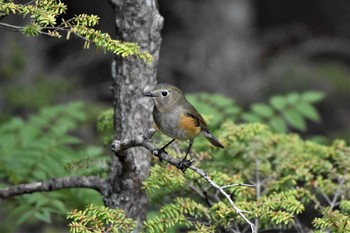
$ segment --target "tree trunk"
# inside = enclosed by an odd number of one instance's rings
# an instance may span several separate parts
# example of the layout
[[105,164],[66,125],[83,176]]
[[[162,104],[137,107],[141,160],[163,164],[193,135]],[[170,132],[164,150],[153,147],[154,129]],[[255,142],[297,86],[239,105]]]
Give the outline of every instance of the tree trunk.
[[[158,12],[156,0],[110,0],[115,10],[117,31],[120,40],[128,42],[135,42],[139,44],[142,50],[148,51],[154,58],[153,64],[147,64],[143,61],[133,57],[124,59],[119,57],[113,62],[112,69],[113,80],[112,89],[114,96],[114,105],[115,109],[114,121],[115,139],[120,139],[132,137],[143,133],[152,126],[152,119],[151,114],[153,106],[149,99],[143,97],[144,87],[155,85],[156,81],[156,75],[161,39],[160,31],[163,25],[163,19]],[[110,207],[124,209],[127,216],[137,220],[140,227],[146,215],[147,197],[142,189],[142,181],[148,176],[150,164],[151,156],[144,148],[129,149],[125,154],[119,154],[113,157],[110,176],[111,192],[104,199],[106,205]]]

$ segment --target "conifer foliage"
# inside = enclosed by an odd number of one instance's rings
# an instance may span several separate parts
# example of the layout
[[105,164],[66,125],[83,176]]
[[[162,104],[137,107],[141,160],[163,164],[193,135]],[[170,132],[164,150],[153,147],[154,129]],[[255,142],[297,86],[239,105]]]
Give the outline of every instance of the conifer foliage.
[[16,3],[12,0],[0,0],[0,19],[12,14],[21,16],[30,19],[30,23],[23,26],[16,26],[0,22],[0,28],[9,30],[22,32],[28,36],[46,35],[51,37],[60,38],[65,35],[68,40],[72,34],[84,40],[84,48],[88,49],[92,43],[94,45],[99,49],[110,52],[112,52],[123,57],[131,56],[135,56],[142,59],[147,62],[152,62],[152,57],[149,53],[141,51],[139,46],[135,43],[125,42],[118,40],[112,39],[108,33],[104,33],[93,28],[99,23],[99,16],[95,15],[82,14],[76,15],[73,18],[67,19],[62,18],[67,10],[67,6],[59,0],[41,0],[31,1],[22,4]]
[[[224,96],[204,94],[190,97],[190,101],[205,115],[219,139],[225,146],[225,150],[218,150],[199,138],[193,148],[194,165],[204,170],[208,178],[228,194],[229,198],[225,196],[201,175],[193,169],[188,169],[185,174],[169,163],[154,159],[150,175],[143,183],[143,189],[147,193],[150,204],[148,219],[143,222],[142,229],[120,209],[112,209],[102,206],[101,195],[111,192],[107,176],[110,157],[104,155],[104,150],[101,146],[85,145],[73,133],[85,119],[84,104],[79,103],[43,108],[37,113],[25,119],[14,117],[0,125],[0,198],[6,199],[14,193],[25,194],[18,191],[23,183],[28,183],[33,190],[47,180],[54,182],[65,176],[83,179],[80,187],[94,189],[100,192],[75,191],[69,190],[47,193],[39,192],[14,198],[4,204],[9,214],[5,220],[16,220],[17,225],[33,219],[48,222],[54,221],[52,217],[66,215],[68,210],[69,227],[71,232],[129,232],[133,231],[158,232],[184,231],[189,232],[247,232],[251,229],[259,231],[333,232],[350,232],[350,178],[349,173],[350,149],[343,140],[336,140],[329,145],[322,145],[302,138],[297,134],[290,134],[291,130],[306,131],[308,121],[319,121],[320,117],[314,105],[324,97],[322,93],[312,91],[301,93],[293,93],[271,97],[267,103],[255,103],[246,111]],[[15,26],[0,22],[0,28],[22,32],[27,36],[43,35],[59,38],[65,35],[68,40],[73,35],[84,39],[84,48],[89,48],[91,43],[105,51],[110,51],[123,57],[135,56],[149,62],[153,59],[149,54],[140,50],[138,45],[111,39],[109,35],[94,29],[99,20],[98,16],[82,14],[69,19],[62,18],[68,6],[58,0],[35,0],[22,5],[11,0],[0,0],[0,19],[14,13],[29,19],[29,25]],[[108,110],[99,117],[98,130],[103,134],[103,141],[107,144],[111,142],[110,134],[113,111]],[[166,150],[170,156],[183,158],[183,144],[179,142]],[[167,139],[156,134],[151,143],[162,146]],[[42,191],[51,191],[53,186],[49,183]],[[254,223],[254,228],[249,228],[249,222],[242,215]],[[140,136],[133,141],[145,140],[144,136]],[[210,104],[213,99],[216,107]]]

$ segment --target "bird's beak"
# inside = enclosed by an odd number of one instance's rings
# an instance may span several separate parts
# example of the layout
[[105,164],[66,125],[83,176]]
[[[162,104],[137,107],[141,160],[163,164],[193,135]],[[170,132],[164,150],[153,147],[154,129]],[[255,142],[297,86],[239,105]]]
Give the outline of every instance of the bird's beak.
[[146,97],[155,97],[155,96],[152,92],[149,92],[142,94]]

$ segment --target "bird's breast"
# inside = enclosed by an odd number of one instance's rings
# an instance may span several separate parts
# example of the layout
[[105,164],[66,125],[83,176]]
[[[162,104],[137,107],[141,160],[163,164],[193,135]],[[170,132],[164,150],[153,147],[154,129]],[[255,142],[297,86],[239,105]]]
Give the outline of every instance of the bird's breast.
[[197,124],[195,119],[186,115],[181,109],[174,109],[171,111],[165,112],[161,112],[156,109],[153,112],[154,121],[157,126],[162,133],[172,138],[183,140],[193,139],[195,137],[200,133],[201,129]]

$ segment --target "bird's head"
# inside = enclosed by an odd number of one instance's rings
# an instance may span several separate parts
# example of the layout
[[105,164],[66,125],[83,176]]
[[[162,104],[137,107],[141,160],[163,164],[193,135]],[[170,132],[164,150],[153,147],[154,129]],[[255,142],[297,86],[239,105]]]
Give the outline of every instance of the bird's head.
[[144,93],[144,96],[152,98],[155,104],[155,107],[161,112],[170,110],[177,106],[177,105],[183,103],[181,102],[186,100],[181,90],[174,86],[169,84],[165,84],[161,83],[163,84],[158,84],[150,91],[146,93]]

